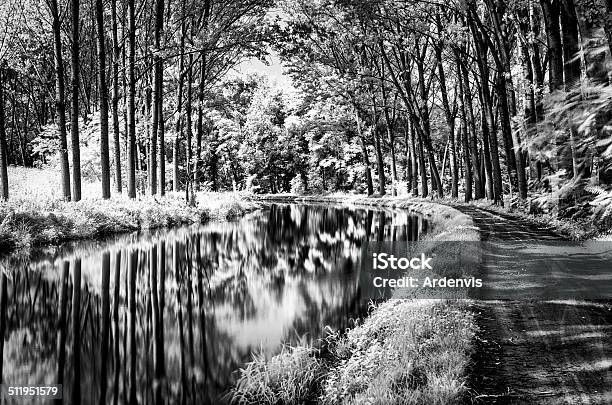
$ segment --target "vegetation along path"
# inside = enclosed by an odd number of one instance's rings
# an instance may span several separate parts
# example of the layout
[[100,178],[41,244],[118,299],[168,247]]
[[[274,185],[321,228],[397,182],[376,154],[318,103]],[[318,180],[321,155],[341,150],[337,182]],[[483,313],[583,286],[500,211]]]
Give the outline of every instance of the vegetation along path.
[[[474,356],[474,367],[470,383],[472,389],[471,402],[492,404],[539,403],[598,404],[612,402],[612,305],[608,302],[550,301],[479,301],[474,307],[480,331]],[[474,207],[456,206],[458,210],[471,216],[475,224],[480,230],[484,241],[499,243],[510,241],[544,241],[563,240],[562,236],[549,229],[522,221],[512,216]],[[483,264],[483,273],[499,271],[499,256],[494,258],[485,252]]]

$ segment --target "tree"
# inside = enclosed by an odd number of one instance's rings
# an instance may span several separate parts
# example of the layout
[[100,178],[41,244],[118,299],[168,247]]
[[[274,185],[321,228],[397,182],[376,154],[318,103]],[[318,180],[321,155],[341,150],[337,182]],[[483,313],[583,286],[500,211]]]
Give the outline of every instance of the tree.
[[[199,189],[221,190],[246,188],[271,192],[291,189],[306,192],[336,190],[386,194],[410,193],[424,197],[483,198],[525,206],[525,198],[542,197],[545,190],[560,200],[593,198],[591,186],[608,185],[609,72],[607,0],[594,3],[572,0],[474,0],[443,2],[367,0],[320,2],[301,0],[248,0],[223,3],[209,1],[181,0],[179,5],[160,0],[136,13],[134,1],[67,1],[61,6],[57,0],[11,0],[0,7],[4,30],[0,42],[3,76],[4,150],[6,165],[51,167],[62,172],[63,198],[80,200],[80,182],[102,181],[102,197],[109,198],[111,169],[118,193],[122,190],[122,174],[126,176],[129,197],[135,198],[139,188],[152,194],[166,191],[166,154],[172,152],[172,181],[175,192],[185,187],[188,202]],[[266,83],[231,80],[228,72],[247,58],[261,58],[269,50],[279,55],[296,88],[293,101]],[[72,169],[68,163],[65,84],[71,86],[70,118]],[[47,2],[54,42],[46,42],[49,17],[37,9],[38,1]],[[65,71],[62,63],[71,52],[72,65]],[[264,87],[273,92],[268,99],[259,93]],[[65,5],[71,18],[62,20]],[[104,11],[111,18],[105,28]],[[284,11],[275,15],[273,4]]]
[[128,197],[134,199],[136,196],[136,143],[135,102],[136,90],[135,67],[136,34],[135,11],[135,0],[127,0],[128,14],[128,82],[127,125],[127,137],[128,141],[127,154],[128,188]]
[[79,74],[80,76],[79,55],[80,34],[79,27],[79,0],[71,0],[72,32],[72,40],[71,49],[72,53],[71,60],[71,77],[72,81],[71,94],[71,136],[73,191],[72,192],[72,199],[75,201],[81,201],[81,177],[80,154],[79,125]]
[[108,97],[108,91],[106,79],[106,57],[103,0],[96,0],[96,15],[98,38],[98,79],[100,126],[100,152],[102,179],[102,198],[106,199],[110,198],[110,173],[109,150]]
[[[157,90],[157,102],[158,104],[157,111],[159,115],[157,118],[158,122],[158,133],[157,138],[159,142],[158,152],[159,150],[159,173],[158,177],[159,183],[159,192],[162,197],[165,193],[165,140],[164,136],[165,130],[164,124],[165,125],[163,109],[163,60],[160,56],[156,56],[155,86]],[[164,0],[156,0],[156,17],[155,40],[156,45],[159,49],[162,33],[163,35]],[[154,155],[154,149],[152,149],[150,154]],[[154,172],[154,166],[150,169]],[[156,178],[154,175],[152,181]]]
[[62,188],[64,199],[71,200],[70,175],[70,171],[68,157],[66,122],[65,91],[64,76],[64,68],[62,52],[61,29],[61,22],[59,16],[58,0],[48,0],[47,4],[50,10],[53,19],[52,26],[54,41],[55,71],[56,83],[55,104],[60,141],[60,150],[59,150],[61,166],[62,180]]
[[3,68],[0,61],[0,184],[1,192],[0,197],[4,200],[8,200],[9,196],[9,188],[7,164],[7,147],[6,138],[5,119],[4,96],[4,82],[3,78],[4,74]]
[[113,77],[112,98],[112,111],[113,133],[114,156],[115,172],[115,181],[116,191],[121,194],[122,191],[122,172],[121,168],[122,164],[121,157],[120,136],[119,117],[119,78],[120,48],[118,37],[117,20],[117,0],[111,0],[112,39],[113,49],[113,60],[112,73]]

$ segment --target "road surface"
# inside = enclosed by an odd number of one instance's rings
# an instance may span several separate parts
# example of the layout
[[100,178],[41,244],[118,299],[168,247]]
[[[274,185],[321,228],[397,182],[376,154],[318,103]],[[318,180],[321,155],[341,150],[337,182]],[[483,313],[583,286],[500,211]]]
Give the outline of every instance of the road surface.
[[[473,308],[477,316],[479,331],[471,372],[469,403],[486,404],[612,404],[612,303],[608,301],[587,302],[583,301],[478,301]],[[552,230],[532,224],[508,214],[501,214],[477,207],[455,206],[458,210],[472,217],[484,240],[495,243],[530,240],[547,241],[563,240],[562,236]],[[482,272],[496,271],[495,260],[485,253]]]

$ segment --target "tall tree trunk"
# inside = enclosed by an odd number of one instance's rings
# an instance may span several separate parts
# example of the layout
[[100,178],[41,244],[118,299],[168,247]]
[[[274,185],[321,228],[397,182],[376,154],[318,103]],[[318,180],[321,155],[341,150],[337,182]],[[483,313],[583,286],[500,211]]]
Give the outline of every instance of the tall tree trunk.
[[[149,141],[150,148],[149,153],[149,191],[151,195],[157,194],[158,176],[157,172],[158,144],[158,136],[161,132],[158,128],[163,125],[160,119],[163,119],[163,112],[159,111],[163,108],[162,92],[163,94],[163,66],[160,53],[161,41],[163,30],[164,0],[156,0],[154,39],[155,52],[154,61],[154,70],[152,110],[152,128]],[[159,140],[160,149],[163,149],[163,143]],[[162,152],[160,150],[160,157]]]
[[180,192],[179,181],[179,165],[178,163],[179,157],[180,141],[179,132],[177,132],[174,142],[172,154],[173,164],[172,168],[173,172],[173,176],[172,180],[173,184],[173,192]]
[[409,136],[409,131],[407,127],[405,127],[404,130],[405,157],[406,161],[405,168],[405,178],[407,190],[407,194],[410,194],[412,181],[413,170],[412,165],[412,161],[411,146]]
[[[523,94],[524,104],[524,116],[526,124],[524,132],[526,137],[535,138],[537,131],[537,104],[536,100],[537,94],[537,87],[534,75],[534,57],[532,56],[535,46],[530,38],[534,35],[531,29],[531,16],[532,11],[528,8],[529,17],[527,21],[523,21],[519,24],[520,34],[517,35],[520,43],[520,49],[523,77],[525,82]],[[530,169],[528,173],[531,173],[531,161],[527,162],[526,155],[522,158],[527,170],[527,163]]]
[[374,193],[372,177],[370,163],[366,144],[363,133],[360,119],[358,113],[357,109],[355,107],[355,118],[358,134],[360,138],[362,149],[363,158],[365,169],[366,180],[367,190],[368,195],[372,195]]
[[118,40],[117,23],[117,0],[111,0],[112,37],[113,45],[113,64],[112,71],[113,77],[112,100],[112,111],[113,133],[114,153],[115,175],[115,187],[117,193],[122,193],[122,176],[121,159],[120,136],[119,113],[119,69],[120,49]]
[[81,201],[81,178],[80,155],[79,125],[78,121],[79,115],[79,96],[80,74],[80,59],[79,50],[80,46],[79,29],[79,0],[71,0],[72,22],[72,43],[71,47],[72,51],[71,60],[72,93],[71,106],[71,136],[73,191],[72,194],[73,201]]
[[490,200],[495,200],[494,182],[493,175],[493,167],[491,159],[490,133],[484,101],[482,85],[479,84],[479,94],[481,110],[481,127],[483,139],[483,158],[486,183],[487,198]]
[[110,172],[109,149],[108,95],[108,91],[106,79],[106,58],[103,0],[96,0],[96,15],[98,39],[98,83],[99,103],[100,125],[100,147],[101,169],[102,197],[104,199],[110,198]]
[[[160,96],[158,109],[159,115],[158,135],[157,137],[159,144],[157,149],[158,151],[158,166],[159,172],[157,177],[158,179],[158,186],[160,196],[165,196],[165,176],[166,172],[165,165],[166,161],[165,158],[165,121],[163,113],[163,100]],[[161,85],[160,83],[160,94],[164,93],[161,88],[162,88],[163,80]]]
[[193,181],[194,185],[194,191],[199,191],[200,169],[201,171],[200,165],[202,140],[203,136],[203,113],[204,93],[206,74],[206,56],[204,52],[202,52],[201,57],[202,57],[198,93],[198,112],[196,134],[196,153],[194,165]]
[[[470,151],[468,137],[468,121],[466,101],[469,99],[465,97],[465,84],[461,77],[459,77],[459,98],[462,100],[461,105],[461,125],[460,132],[463,155],[465,186],[465,202],[468,202],[472,200],[472,170],[473,166],[477,171],[479,166],[474,166],[470,158]],[[458,71],[461,75],[462,68],[458,62]]]
[[1,190],[0,197],[4,200],[8,200],[9,196],[9,188],[7,164],[7,144],[6,139],[5,118],[4,95],[4,90],[3,71],[0,66],[0,176]]
[[[155,63],[153,60],[152,65],[152,69],[144,74],[144,93],[142,111],[141,115],[144,122],[144,126],[146,135],[146,147],[145,145],[146,157],[145,159],[147,172],[146,177],[147,186],[146,187],[147,191],[150,195],[154,194],[152,190],[156,191],[157,183],[156,177],[157,175],[157,164],[156,160],[157,156],[156,150],[157,146],[157,134],[158,120],[157,103],[152,100],[155,100],[156,94],[154,83],[155,83]],[[137,156],[140,156],[141,147],[140,142],[137,138],[138,147]],[[137,170],[143,170],[145,165],[137,164]],[[149,56],[148,54],[144,57],[148,66]],[[152,158],[152,151],[155,156]],[[153,163],[151,159],[155,159]]]
[[128,141],[128,197],[134,199],[136,196],[136,151],[135,102],[136,89],[135,74],[135,55],[136,43],[135,34],[136,30],[135,19],[135,0],[128,0],[128,38],[129,42],[128,65],[128,86],[129,84],[127,109]]
[[192,184],[191,177],[191,168],[193,156],[192,153],[192,136],[193,132],[192,127],[192,92],[193,70],[193,54],[190,52],[188,59],[187,84],[186,121],[186,152],[186,171],[185,182],[186,199],[189,203],[190,185]]
[[[418,170],[420,166],[421,162],[422,150],[417,155],[417,142],[415,138],[415,133],[414,126],[410,120],[409,126],[408,124],[410,138],[412,166],[412,183],[411,187],[413,196],[419,196],[418,185]],[[427,191],[427,187],[425,183],[424,191]],[[422,181],[427,181],[426,176]],[[426,197],[426,193],[422,197]]]
[[374,130],[375,145],[375,149],[377,160],[377,167],[379,182],[379,194],[383,197],[386,193],[386,177],[384,171],[384,163],[381,144],[379,128],[378,130],[377,126]]
[[[578,54],[580,50],[578,34],[579,29],[578,22],[573,0],[562,0],[561,17],[563,49],[565,92],[571,96],[579,85],[581,74],[581,60]],[[579,138],[578,127],[574,120],[573,114],[570,112],[568,116],[569,151],[566,146],[568,144],[562,139],[558,139],[558,151],[561,155],[562,167],[567,168],[572,174],[574,178],[581,176],[583,171],[583,155],[579,149],[581,147]],[[565,158],[569,154],[570,159]]]
[[62,54],[61,27],[58,4],[57,0],[50,0],[49,4],[51,13],[53,20],[54,51],[55,61],[56,87],[55,104],[60,141],[60,152],[59,150],[62,179],[62,193],[65,200],[71,200],[70,173],[68,151],[67,141],[66,120],[65,90],[64,75],[64,67]]
[[[383,112],[385,120],[385,126],[390,148],[391,162],[392,195],[397,196],[397,184],[398,180],[397,171],[397,166],[395,150],[394,127],[394,120],[390,118],[389,110],[387,88],[386,90],[385,82],[381,78],[381,84],[383,103]],[[385,75],[384,70],[385,64],[381,63],[381,70],[383,79]],[[393,106],[393,110],[395,111],[395,106]]]
[[397,186],[398,180],[397,167],[397,163],[395,145],[395,137],[393,133],[393,126],[390,122],[386,125],[386,129],[390,145],[391,164],[392,186],[393,188],[392,193],[393,197],[397,195]]
[[417,151],[418,155],[418,166],[420,174],[421,182],[421,197],[425,198],[429,195],[428,188],[428,181],[425,160],[425,155],[423,142],[422,135],[418,130],[414,129],[413,130],[416,134],[418,147]]
[[179,153],[180,143],[183,138],[183,101],[184,61],[184,47],[186,34],[185,15],[185,0],[183,0],[181,7],[181,16],[183,20],[181,24],[180,39],[180,52],[178,85],[177,96],[178,115],[176,123],[176,133],[173,151],[173,192],[180,192],[179,177]]
[[[455,133],[455,118],[449,103],[445,72],[442,62],[442,47],[440,46],[436,48],[436,55],[438,70],[438,77],[440,84],[440,90],[447,126],[448,126],[450,151],[451,185],[451,198],[458,198],[458,170],[456,154]],[[442,31],[441,22],[438,14],[436,15],[439,33]]]
[[480,157],[478,153],[478,145],[475,124],[475,119],[472,106],[472,100],[468,73],[465,66],[459,65],[458,68],[462,76],[462,90],[464,106],[464,112],[467,114],[465,118],[466,129],[468,133],[469,154],[473,170],[474,190],[474,198],[479,199],[483,198],[484,187],[484,183],[481,178],[480,173]]
[[563,54],[561,38],[561,29],[559,20],[560,16],[560,8],[559,6],[560,0],[540,0],[546,29],[549,67],[549,87],[551,92],[562,89],[563,85]]
[[481,34],[476,27],[474,23],[470,23],[470,29],[473,35],[476,52],[476,59],[478,66],[481,79],[481,84],[482,110],[485,115],[487,123],[489,139],[485,141],[485,148],[487,143],[490,145],[490,151],[492,170],[494,195],[493,199],[496,204],[503,204],[503,194],[501,168],[500,162],[497,136],[489,83],[489,67],[487,54],[488,54],[487,46]]
[[[430,117],[428,94],[426,87],[423,62],[421,61],[417,63],[417,70],[419,82],[420,105],[421,124],[419,127],[421,131],[420,137],[427,151],[427,154],[430,165],[430,169],[432,178],[432,182],[435,186],[435,190],[437,191],[438,197],[443,198],[443,187],[437,167],[433,147],[431,140]],[[423,52],[425,51],[425,47],[423,47]]]
[[[517,185],[520,190],[521,188],[521,179],[520,181],[521,172],[518,168],[519,163],[516,159],[515,150],[512,134],[511,119],[508,101],[507,86],[506,80],[503,75],[497,75],[496,89],[498,97],[499,118],[506,157],[506,163],[509,176],[509,180],[513,186]],[[521,191],[521,198],[525,198],[527,195],[523,196]],[[524,177],[524,170],[523,172],[523,179]]]
[[[159,116],[158,121],[158,134],[157,138],[159,143],[158,150],[158,161],[159,173],[158,177],[159,185],[158,183],[159,192],[161,196],[165,195],[165,127],[165,123],[163,109],[163,60],[158,52],[157,58],[156,73],[156,80],[158,88],[158,112]],[[161,37],[164,31],[163,23],[164,13],[164,0],[157,0],[156,31],[159,37],[156,37],[156,42],[158,50],[160,50],[161,42]]]

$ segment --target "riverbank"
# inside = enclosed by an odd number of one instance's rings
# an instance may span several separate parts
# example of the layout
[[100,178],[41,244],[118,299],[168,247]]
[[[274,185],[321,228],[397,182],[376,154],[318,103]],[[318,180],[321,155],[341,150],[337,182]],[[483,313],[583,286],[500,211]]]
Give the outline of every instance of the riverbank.
[[[265,404],[319,402],[325,404],[339,404],[344,403],[451,404],[461,400],[467,392],[468,371],[477,329],[470,301],[415,300],[391,299],[373,308],[367,318],[346,333],[331,332],[316,347],[306,344],[284,348],[281,353],[269,359],[262,356],[257,357],[244,368],[240,379],[232,393],[232,402],[240,404]],[[436,240],[479,240],[479,234],[470,217],[450,207],[419,199],[391,198],[369,198],[343,195],[323,197],[306,197],[290,195],[274,196],[252,196],[255,200],[273,202],[292,202],[414,210],[435,224],[426,238]]]
[[426,235],[429,239],[453,241],[479,241],[479,233],[471,218],[448,205],[439,203],[426,199],[408,197],[366,197],[362,195],[340,194],[334,194],[326,196],[305,196],[290,194],[277,194],[275,195],[246,195],[247,200],[262,202],[291,203],[299,203],[333,205],[351,206],[365,208],[376,208],[403,209],[416,212],[422,215],[432,222],[439,225]]
[[246,200],[242,194],[228,193],[198,193],[194,207],[187,205],[180,195],[170,193],[166,198],[142,197],[133,201],[121,195],[108,200],[96,198],[86,198],[78,202],[68,202],[55,198],[46,199],[38,197],[18,196],[8,201],[0,202],[0,254],[21,253],[27,254],[31,249],[47,245],[54,245],[74,240],[100,238],[114,234],[200,223],[215,219],[233,219],[257,208],[258,204]]

